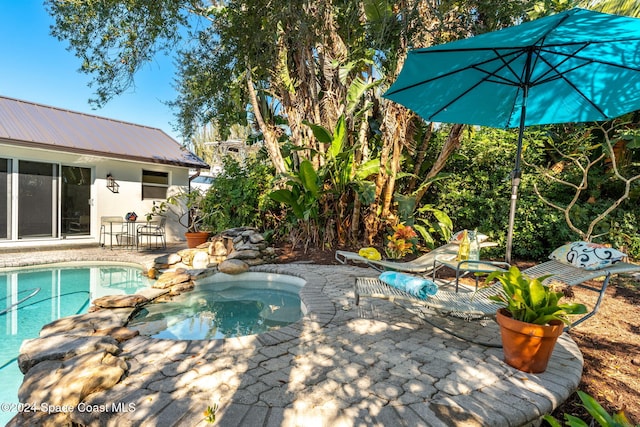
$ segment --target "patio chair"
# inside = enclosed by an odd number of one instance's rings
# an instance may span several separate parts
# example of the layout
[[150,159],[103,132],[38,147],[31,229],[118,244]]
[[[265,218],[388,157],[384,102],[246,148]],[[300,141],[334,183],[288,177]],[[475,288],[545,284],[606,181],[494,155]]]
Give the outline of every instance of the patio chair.
[[155,248],[157,249],[160,247],[158,243],[159,241],[161,243],[163,248],[166,248],[166,236],[165,234],[166,218],[162,217],[158,222],[149,222],[145,224],[138,226],[136,232],[136,245],[139,249],[141,239],[146,237],[147,243],[147,248],[151,248],[151,238],[155,239]]
[[102,216],[101,219],[100,228],[99,245],[106,248],[108,239],[108,246],[112,249],[114,236],[116,240],[116,244],[120,244],[120,242],[124,236],[127,236],[128,232],[127,224],[123,217],[119,216]]
[[[424,275],[434,271],[442,266],[436,261],[452,261],[456,259],[459,247],[458,243],[447,243],[411,261],[402,262],[386,260],[372,260],[361,256],[355,252],[343,251],[338,250],[335,254],[335,259],[342,264],[346,264],[350,261],[356,263],[363,263],[379,271],[391,270]],[[480,248],[493,247],[498,245],[493,242],[485,241],[480,243]]]
[[368,297],[384,299],[392,302],[402,301],[423,306],[444,315],[450,315],[469,320],[495,317],[495,311],[503,305],[488,298],[493,295],[498,295],[502,290],[501,285],[496,283],[473,292],[459,292],[438,290],[436,294],[425,299],[419,298],[385,283],[375,277],[356,277],[354,287],[355,305],[359,305],[360,297]]
[[[355,281],[354,290],[355,304],[359,305],[360,297],[369,297],[385,299],[395,303],[400,302],[409,302],[415,307],[423,307],[441,315],[448,315],[470,320],[494,318],[496,310],[502,305],[489,299],[489,296],[499,294],[502,290],[501,285],[497,282],[475,292],[451,292],[438,290],[435,295],[423,300],[386,284],[377,278],[367,277],[358,277]],[[604,295],[612,275],[624,273],[640,272],[640,265],[622,262],[616,263],[610,266],[594,270],[588,270],[557,261],[553,260],[533,266],[521,272],[533,278],[547,275],[551,275],[542,282],[546,284],[559,283],[569,286],[579,286],[599,293],[598,299],[591,311],[570,324],[565,330],[575,326],[596,314]],[[585,282],[601,277],[605,278],[600,288],[589,286]],[[428,320],[420,309],[411,311],[438,328]],[[455,332],[441,328],[451,335],[458,336]]]
[[495,318],[496,312],[503,304],[490,300],[488,296],[497,295],[502,292],[502,286],[497,282],[489,286],[480,289],[475,292],[458,292],[438,290],[436,294],[425,299],[421,299],[387,284],[375,277],[356,277],[354,285],[355,305],[359,305],[361,297],[368,297],[384,299],[389,301],[416,315],[432,326],[462,340],[489,347],[502,347],[498,343],[482,341],[475,337],[466,337],[448,327],[439,324],[431,318],[435,316],[440,317],[451,316],[467,321],[482,321]]

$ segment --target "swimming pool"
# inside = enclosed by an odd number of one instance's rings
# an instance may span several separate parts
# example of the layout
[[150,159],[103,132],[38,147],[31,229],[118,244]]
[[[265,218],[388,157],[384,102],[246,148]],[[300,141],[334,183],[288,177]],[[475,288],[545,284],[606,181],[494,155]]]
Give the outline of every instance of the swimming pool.
[[[144,276],[140,268],[129,265],[116,265],[112,264],[97,265],[93,263],[90,265],[61,265],[44,268],[28,268],[0,271],[0,351],[0,403],[17,403],[17,392],[24,376],[18,369],[16,359],[23,340],[37,337],[42,326],[60,318],[86,312],[92,299],[107,295],[131,294],[140,289],[150,286],[151,280]],[[6,424],[16,413],[0,412],[0,425]]]
[[238,275],[230,275],[219,273],[197,282],[194,290],[176,297],[171,302],[151,304],[144,307],[128,325],[132,329],[138,330],[141,334],[155,338],[181,340],[219,339],[259,334],[277,329],[300,320],[306,310],[300,300],[299,292],[306,282],[302,279],[291,276],[268,273],[249,272]]

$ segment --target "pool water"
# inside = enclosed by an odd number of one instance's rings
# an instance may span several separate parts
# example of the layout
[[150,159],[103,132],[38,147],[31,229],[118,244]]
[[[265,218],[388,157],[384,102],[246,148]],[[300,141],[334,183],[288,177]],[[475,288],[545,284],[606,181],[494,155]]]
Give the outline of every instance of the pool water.
[[288,276],[263,273],[247,273],[237,276],[230,276],[219,273],[197,284],[194,290],[176,297],[172,302],[146,305],[127,327],[138,330],[141,334],[156,338],[182,340],[219,339],[259,334],[280,328],[297,321],[302,317],[304,308],[298,295],[304,280]]
[[[152,281],[142,274],[142,270],[133,266],[103,265],[95,266],[61,266],[57,267],[0,271],[0,367],[0,403],[18,403],[17,394],[24,375],[19,371],[16,360],[23,340],[38,337],[41,327],[59,318],[87,312],[91,300],[106,295],[131,294],[150,285]],[[4,425],[16,414],[13,412],[0,412],[0,425]]]

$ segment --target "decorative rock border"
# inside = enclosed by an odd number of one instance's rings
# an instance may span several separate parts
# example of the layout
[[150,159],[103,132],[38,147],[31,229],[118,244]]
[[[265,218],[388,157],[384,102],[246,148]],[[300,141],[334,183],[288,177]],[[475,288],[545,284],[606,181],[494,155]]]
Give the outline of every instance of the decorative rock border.
[[259,233],[257,229],[252,227],[240,227],[227,230],[213,237],[207,242],[193,249],[184,249],[166,260],[168,264],[175,264],[179,262],[194,269],[204,269],[219,266],[220,271],[230,274],[236,274],[243,271],[247,271],[248,267],[273,262],[276,258],[275,249],[268,246],[263,235]]

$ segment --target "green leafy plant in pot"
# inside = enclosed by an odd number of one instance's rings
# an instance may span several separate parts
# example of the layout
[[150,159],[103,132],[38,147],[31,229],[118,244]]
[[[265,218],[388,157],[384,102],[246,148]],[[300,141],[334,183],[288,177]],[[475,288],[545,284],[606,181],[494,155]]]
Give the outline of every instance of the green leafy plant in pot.
[[153,202],[151,211],[145,214],[145,218],[148,223],[150,222],[157,216],[159,217],[164,216],[168,208],[167,202],[163,201],[163,202],[157,204],[154,200]]
[[212,212],[208,212],[205,208],[206,198],[206,194],[198,189],[193,189],[190,191],[181,191],[167,198],[167,202],[171,205],[178,218],[179,223],[184,226],[187,230],[185,234],[188,246],[191,248],[207,241],[210,235],[209,231],[202,229],[203,225],[208,217],[212,215]]
[[500,326],[504,355],[506,363],[522,371],[532,373],[539,373],[545,371],[556,341],[563,331],[564,325],[570,325],[569,315],[586,313],[587,309],[583,304],[573,303],[561,304],[560,299],[565,295],[561,292],[556,292],[549,286],[541,283],[550,276],[544,276],[537,278],[531,278],[525,275],[516,267],[512,266],[508,271],[499,271],[492,273],[487,277],[487,281],[498,280],[502,285],[503,293],[489,298],[506,306],[497,310],[496,320]]

